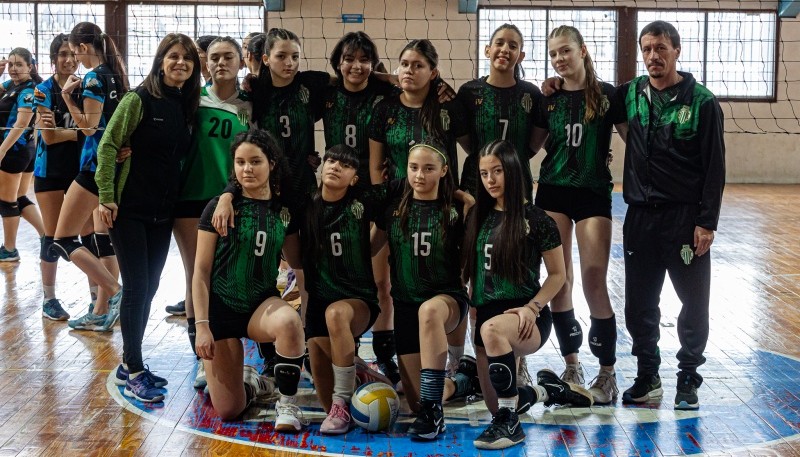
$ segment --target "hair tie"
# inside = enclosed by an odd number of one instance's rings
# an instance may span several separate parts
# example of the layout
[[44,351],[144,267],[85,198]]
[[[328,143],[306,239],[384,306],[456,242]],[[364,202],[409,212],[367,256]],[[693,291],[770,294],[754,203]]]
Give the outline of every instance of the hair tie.
[[420,143],[413,146],[409,149],[409,154],[414,150],[420,148],[427,148],[433,150],[433,151],[441,156],[443,160],[445,165],[447,165],[448,161],[446,155],[441,151],[435,147],[431,145],[423,143]]

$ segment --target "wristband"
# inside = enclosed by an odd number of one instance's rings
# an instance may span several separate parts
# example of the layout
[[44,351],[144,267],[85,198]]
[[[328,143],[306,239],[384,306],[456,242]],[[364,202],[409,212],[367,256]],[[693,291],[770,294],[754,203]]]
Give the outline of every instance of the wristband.
[[203,319],[205,320],[197,320],[195,321],[195,325],[205,323],[209,323],[211,322],[207,319]]

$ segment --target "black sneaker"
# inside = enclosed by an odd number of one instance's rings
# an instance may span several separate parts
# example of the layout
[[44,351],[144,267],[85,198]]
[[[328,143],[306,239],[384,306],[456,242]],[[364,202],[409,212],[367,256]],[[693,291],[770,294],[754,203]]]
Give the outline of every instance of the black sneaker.
[[523,442],[525,439],[525,435],[516,413],[507,408],[500,408],[495,416],[493,417],[491,425],[478,436],[473,442],[474,446],[479,449],[495,450],[507,448]]
[[180,316],[186,316],[186,311],[185,302],[186,301],[182,300],[174,305],[169,305],[165,307],[165,311],[171,315]]
[[518,400],[516,410],[517,415],[521,415],[526,413],[538,400],[538,396],[533,387],[525,385],[518,388]]
[[689,374],[679,371],[678,376],[677,391],[674,403],[674,409],[679,410],[699,410],[699,402],[697,393],[698,383],[696,379]]
[[272,357],[268,359],[265,359],[263,368],[260,374],[263,376],[270,378],[274,378],[275,377],[274,373],[274,369],[276,364],[276,357]]
[[593,398],[591,394],[588,390],[581,386],[563,381],[556,373],[548,369],[542,369],[537,374],[537,384],[545,388],[549,397],[544,403],[545,406],[558,405],[571,405],[577,407],[590,407],[593,403]]
[[454,400],[464,398],[475,394],[475,386],[477,378],[477,366],[475,358],[469,355],[461,356],[457,370],[454,376],[450,378],[454,383],[456,387],[456,391],[448,400]]
[[653,375],[641,375],[636,377],[633,386],[624,391],[622,399],[623,404],[636,404],[645,403],[652,400],[660,399],[663,395],[663,391],[660,377],[657,373]]
[[379,369],[386,377],[390,379],[394,386],[397,386],[401,379],[398,366],[392,359],[385,361],[375,361]]
[[423,401],[419,412],[415,421],[409,428],[407,432],[413,438],[428,440],[433,440],[441,433],[445,432],[446,428],[443,415],[443,411],[441,403]]

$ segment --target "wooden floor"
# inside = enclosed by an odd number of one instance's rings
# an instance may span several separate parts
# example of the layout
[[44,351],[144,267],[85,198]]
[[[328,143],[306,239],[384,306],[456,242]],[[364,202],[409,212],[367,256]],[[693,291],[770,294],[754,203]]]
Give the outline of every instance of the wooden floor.
[[[120,360],[122,341],[118,328],[111,334],[70,331],[66,325],[42,319],[38,253],[39,240],[23,222],[18,244],[23,261],[0,266],[6,287],[2,288],[2,326],[0,330],[0,456],[68,456],[293,455],[454,456],[479,454],[470,442],[490,420],[481,402],[447,406],[448,434],[433,443],[411,443],[402,433],[409,419],[405,416],[389,434],[368,435],[357,429],[340,438],[319,436],[320,411],[315,407],[310,384],[304,390],[307,417],[315,421],[305,434],[283,437],[272,432],[269,409],[254,409],[245,422],[219,423],[203,394],[191,388],[195,366],[186,335],[184,319],[167,316],[163,307],[182,299],[184,274],[174,245],[153,307],[144,345],[145,363],[169,380],[166,401],[151,407],[126,400],[108,378]],[[712,318],[707,364],[700,369],[707,381],[699,391],[702,407],[696,414],[672,411],[678,343],[674,327],[680,304],[668,283],[662,298],[662,377],[665,389],[664,403],[640,407],[611,406],[580,409],[534,407],[525,418],[526,443],[508,450],[483,453],[487,455],[626,455],[751,455],[800,456],[800,219],[800,186],[729,185],[726,189],[720,227],[713,249]],[[635,378],[635,362],[629,355],[630,340],[624,330],[621,233],[624,205],[615,193],[614,234],[609,285],[620,328],[617,375],[622,390]],[[59,271],[58,294],[72,315],[84,314],[88,303],[88,290],[85,279],[72,264],[63,264]],[[527,359],[532,371],[549,366],[559,373],[563,366],[552,339],[541,352]],[[584,342],[582,357],[588,380],[596,374],[597,364]],[[588,330],[588,311],[581,297],[575,296],[577,314]],[[247,349],[253,364],[258,363],[251,346]]]

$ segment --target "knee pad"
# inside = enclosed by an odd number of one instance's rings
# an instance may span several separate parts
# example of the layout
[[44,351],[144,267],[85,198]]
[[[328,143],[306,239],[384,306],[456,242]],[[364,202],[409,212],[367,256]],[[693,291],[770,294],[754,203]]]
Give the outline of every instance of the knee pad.
[[0,217],[16,217],[20,216],[21,212],[17,201],[10,202],[4,201],[0,201]]
[[396,343],[394,330],[386,330],[384,331],[373,331],[373,349],[377,361],[384,362],[392,359],[396,354]]
[[607,319],[601,319],[591,318],[591,324],[588,336],[589,344],[592,354],[598,358],[600,365],[605,366],[610,366],[615,364],[616,360],[616,345],[617,337],[615,315]]
[[105,233],[94,233],[92,239],[92,244],[94,244],[96,252],[96,256],[99,258],[115,256],[115,253],[112,244],[111,239],[109,234]]
[[574,353],[578,353],[582,343],[582,328],[578,320],[574,316],[574,310],[562,312],[552,312],[554,330],[559,342],[560,350],[562,356],[566,356]]
[[80,235],[80,243],[91,253],[96,257],[99,258],[99,253],[95,250],[96,247],[93,241],[94,232],[86,235]]
[[34,203],[26,196],[22,196],[17,199],[18,208],[21,213],[26,207],[34,205]]
[[78,240],[78,236],[76,236],[59,239],[54,239],[52,246],[50,248],[50,252],[57,255],[67,261],[70,261],[70,257],[73,252],[83,246]]
[[510,353],[500,356],[487,358],[489,372],[489,376],[491,383],[499,398],[507,398],[515,396],[518,394],[516,379],[516,360],[512,351]]
[[[297,393],[300,376],[303,357],[296,358],[296,364],[294,359],[290,359],[291,363],[284,363],[280,361],[276,364],[274,369],[276,386],[282,395],[291,396],[295,395]],[[278,359],[288,360],[278,355]]]
[[52,247],[54,243],[54,238],[51,236],[45,236],[41,238],[40,257],[41,261],[52,263],[57,262],[59,257],[58,253],[53,251]]

